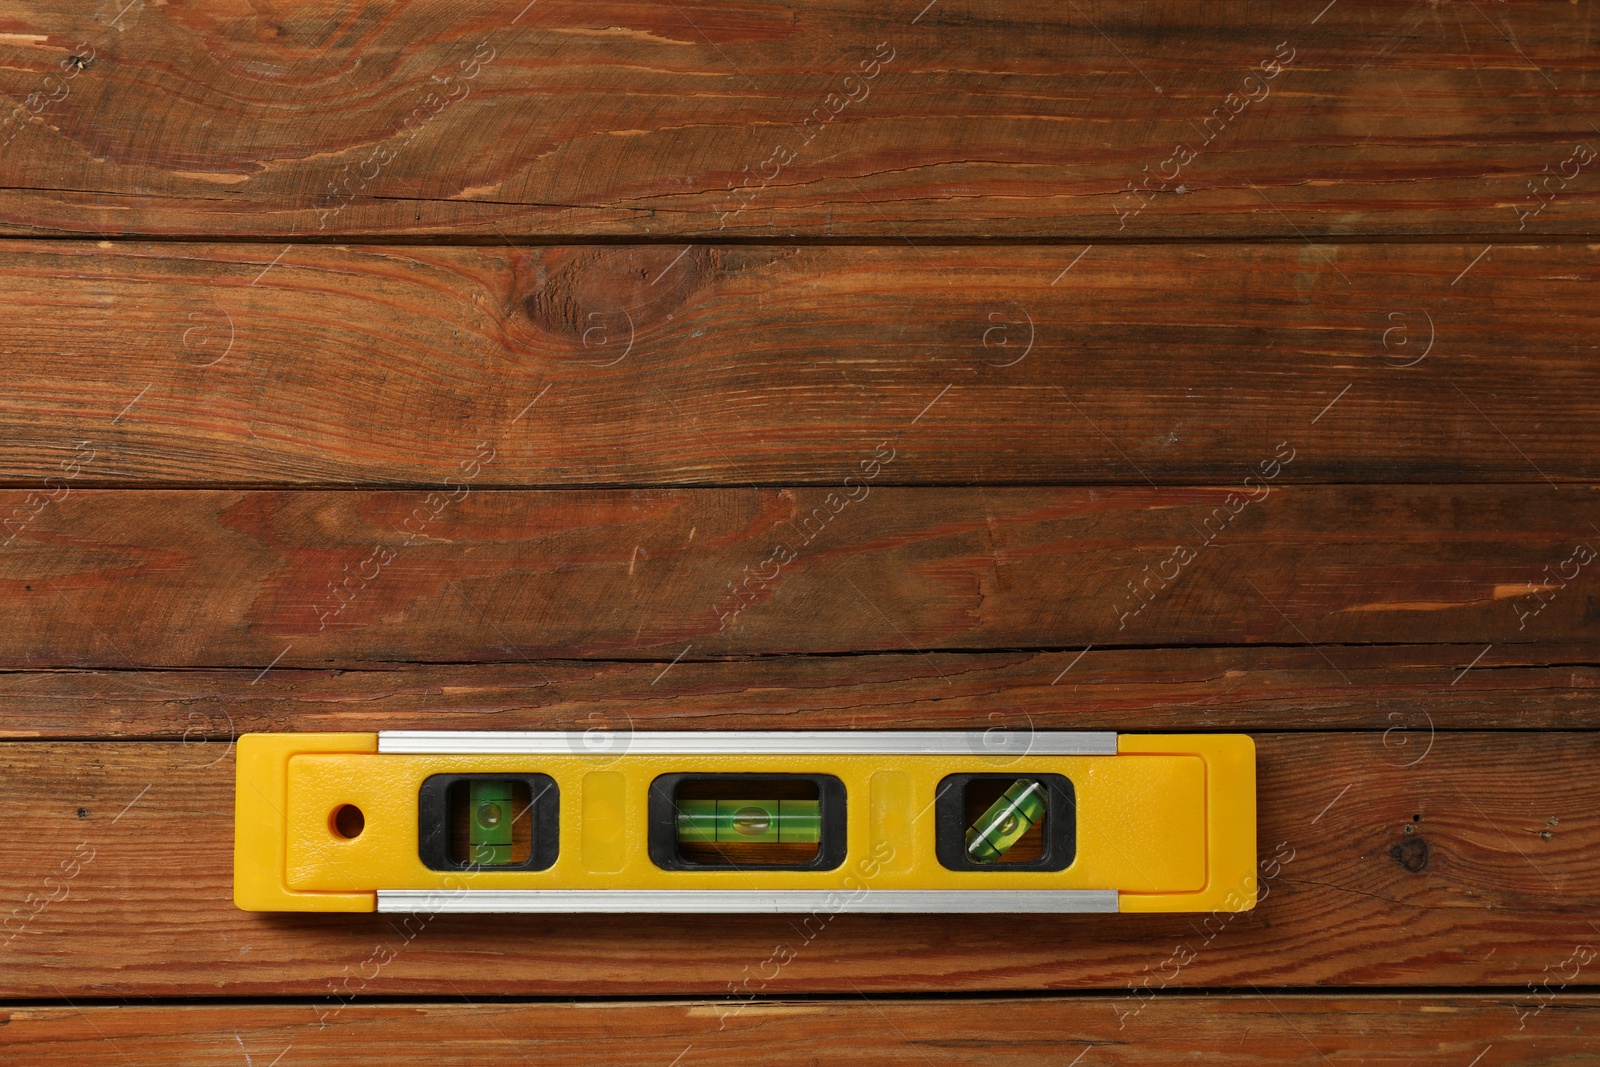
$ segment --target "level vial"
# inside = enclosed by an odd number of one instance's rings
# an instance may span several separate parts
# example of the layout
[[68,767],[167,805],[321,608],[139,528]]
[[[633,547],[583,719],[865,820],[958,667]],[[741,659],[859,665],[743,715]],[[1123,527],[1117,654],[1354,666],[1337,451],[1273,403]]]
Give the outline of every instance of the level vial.
[[1046,797],[1043,783],[1035,779],[1018,779],[966,830],[966,851],[974,863],[995,863],[1045,815]]
[[820,840],[821,822],[818,801],[797,799],[767,800],[717,799],[680,799],[677,803],[676,832],[679,843],[713,842],[724,843],[815,843]]
[[502,866],[512,863],[513,797],[513,783],[506,780],[470,780],[469,785],[469,855],[471,865]]

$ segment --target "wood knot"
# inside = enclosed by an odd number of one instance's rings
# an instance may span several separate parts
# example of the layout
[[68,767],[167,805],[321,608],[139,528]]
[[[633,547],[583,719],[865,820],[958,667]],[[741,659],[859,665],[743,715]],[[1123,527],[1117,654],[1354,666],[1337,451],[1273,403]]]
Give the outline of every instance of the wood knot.
[[1425,839],[1420,837],[1414,837],[1392,847],[1389,852],[1390,857],[1406,870],[1414,873],[1425,869],[1428,865],[1430,857],[1430,849]]
[[717,252],[705,246],[554,249],[540,256],[533,272],[533,291],[523,299],[523,310],[536,330],[557,342],[584,363],[605,368],[620,362],[633,351],[636,337],[675,320],[696,289],[717,270]]

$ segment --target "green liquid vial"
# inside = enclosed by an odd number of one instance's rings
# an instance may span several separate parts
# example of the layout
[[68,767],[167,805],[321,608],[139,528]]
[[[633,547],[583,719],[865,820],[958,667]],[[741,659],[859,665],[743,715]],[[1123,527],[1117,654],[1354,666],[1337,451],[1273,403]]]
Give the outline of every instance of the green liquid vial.
[[676,832],[679,843],[817,843],[820,839],[820,814],[818,800],[682,800],[677,803]]
[[968,829],[965,836],[966,852],[974,863],[995,863],[1022,837],[1044,817],[1046,806],[1045,783],[1034,779],[1017,779]]
[[512,826],[514,817],[512,782],[500,780],[470,780],[469,785],[469,862],[476,866],[503,866],[512,863]]

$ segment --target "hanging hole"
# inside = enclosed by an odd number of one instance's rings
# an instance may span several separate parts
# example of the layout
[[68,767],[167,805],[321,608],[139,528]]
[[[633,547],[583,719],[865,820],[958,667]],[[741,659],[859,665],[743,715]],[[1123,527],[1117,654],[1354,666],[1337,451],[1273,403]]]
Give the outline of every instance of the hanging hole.
[[360,808],[346,803],[335,809],[330,818],[330,827],[335,836],[344,840],[353,840],[362,834],[365,824],[364,815]]

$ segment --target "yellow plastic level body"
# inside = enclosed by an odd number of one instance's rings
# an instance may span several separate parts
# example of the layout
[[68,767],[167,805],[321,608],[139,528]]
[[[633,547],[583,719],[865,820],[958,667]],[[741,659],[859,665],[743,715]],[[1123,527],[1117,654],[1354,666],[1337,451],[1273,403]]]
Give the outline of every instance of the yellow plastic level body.
[[[1248,911],[1256,904],[1255,757],[1253,740],[1242,735],[1120,735],[1114,755],[1022,756],[1002,763],[981,755],[581,755],[424,755],[379,753],[377,734],[247,734],[238,741],[235,826],[235,903],[251,911],[373,911],[379,890],[555,889],[560,890],[859,890],[864,880],[874,888],[906,890],[1114,890],[1122,912]],[[664,869],[652,860],[647,834],[650,786],[660,775],[675,774],[823,774],[842,781],[845,800],[843,860],[831,869]],[[559,792],[556,859],[544,870],[431,870],[419,854],[419,794],[428,776],[447,773],[538,774],[552,778]],[[940,782],[950,774],[1061,775],[1070,781],[1075,799],[1076,844],[1070,864],[1061,870],[947,869],[936,852],[934,799]],[[363,824],[353,837],[337,822],[340,810],[359,808]]]

